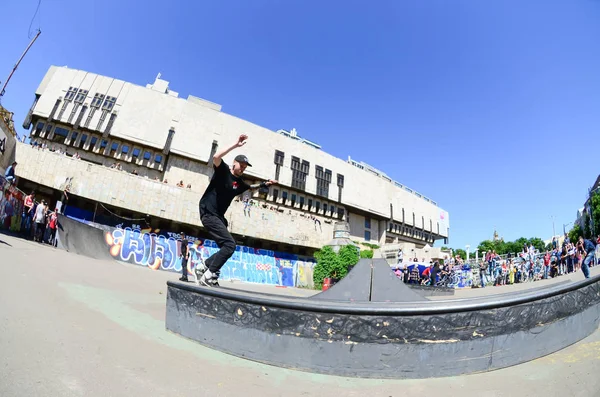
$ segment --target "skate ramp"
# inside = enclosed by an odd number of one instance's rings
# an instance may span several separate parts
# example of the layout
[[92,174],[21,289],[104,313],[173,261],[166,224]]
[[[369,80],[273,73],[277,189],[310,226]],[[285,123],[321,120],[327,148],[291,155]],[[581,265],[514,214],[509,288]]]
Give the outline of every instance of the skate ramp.
[[109,251],[104,238],[105,230],[97,227],[92,226],[59,214],[58,219],[58,226],[57,230],[58,240],[57,247],[67,251],[97,259],[106,260],[114,260]]
[[422,301],[426,299],[407,287],[403,281],[397,277],[390,267],[385,259],[361,259],[344,278],[327,290],[320,293],[309,299],[336,301],[365,302],[405,302]]

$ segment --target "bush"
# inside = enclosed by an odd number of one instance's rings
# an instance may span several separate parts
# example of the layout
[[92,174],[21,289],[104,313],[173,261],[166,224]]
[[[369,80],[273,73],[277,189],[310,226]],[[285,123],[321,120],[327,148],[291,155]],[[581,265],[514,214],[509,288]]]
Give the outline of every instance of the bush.
[[313,281],[316,289],[321,289],[324,278],[331,278],[340,279],[346,276],[349,268],[357,263],[359,259],[359,252],[358,248],[352,245],[348,245],[341,248],[337,255],[330,246],[326,246],[314,253],[314,256],[317,262],[313,271]]
[[363,259],[369,259],[373,258],[373,250],[361,250],[360,253],[360,258]]

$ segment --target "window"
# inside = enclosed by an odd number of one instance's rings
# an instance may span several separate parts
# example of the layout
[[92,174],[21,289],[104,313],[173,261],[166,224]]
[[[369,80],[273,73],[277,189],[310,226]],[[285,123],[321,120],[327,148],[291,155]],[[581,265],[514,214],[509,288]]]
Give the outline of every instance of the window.
[[87,140],[88,136],[86,134],[82,134],[81,137],[78,147],[78,148],[83,149],[84,146]]
[[65,96],[65,101],[71,101],[74,99],[77,92],[77,89],[73,87],[69,87],[67,94]]
[[312,208],[313,204],[313,200],[309,198],[308,201],[308,210],[310,211]]
[[[116,113],[112,113],[109,119],[109,121],[106,128],[105,133],[106,136],[111,132],[112,128],[113,125],[117,116],[117,114]],[[103,114],[104,115],[105,115],[104,111]]]
[[116,100],[116,97],[107,96],[102,107],[103,110],[110,112],[113,108],[115,104]]
[[162,159],[163,159],[162,155],[158,154],[155,155],[155,160],[154,160],[157,165],[160,165],[162,163]]
[[103,151],[104,153],[104,151],[108,144],[108,140],[102,140],[100,147],[102,153]]
[[[74,125],[77,128],[80,124],[84,115],[88,108],[85,104],[81,109],[81,110]],[[70,117],[69,122],[71,122],[71,118]],[[76,107],[75,105],[74,109],[74,111]]]
[[[53,142],[60,143],[64,143],[67,137],[69,132],[66,128],[56,127],[54,131],[54,135],[52,139]],[[51,129],[51,126],[47,126],[50,127]]]
[[364,240],[366,241],[370,241],[371,239],[371,232],[369,230],[365,230],[364,235]]
[[39,135],[44,128],[45,124],[41,122],[38,122],[35,129],[34,134],[39,136]]
[[132,159],[135,163],[140,156],[141,150],[142,149],[134,148],[132,154]]
[[71,136],[70,143],[70,144],[74,146],[76,142],[78,136],[78,132],[73,131]]
[[370,217],[365,217],[365,227],[366,229],[370,229],[371,227],[371,221]]
[[317,201],[315,203],[315,207],[317,214],[320,210],[321,206],[320,207],[320,203],[321,202]]
[[121,152],[122,154],[127,155],[129,151],[129,149],[128,145],[122,145]]
[[330,210],[332,217],[335,214],[336,210],[335,206],[333,205],[330,206]]
[[295,193],[294,195],[292,192],[291,199],[291,206],[294,207],[296,202],[297,197]]
[[88,90],[85,90],[79,89],[74,101],[76,102],[74,103],[79,103],[79,104],[83,103],[88,93]]
[[288,193],[285,191],[283,191],[282,194],[282,201],[284,205],[286,204],[288,196]]
[[338,207],[338,217],[341,219],[343,219],[344,215],[344,209]]
[[274,159],[274,163],[277,165],[283,165],[285,153],[277,150],[276,149]]
[[278,189],[273,189],[273,201],[277,201],[279,192]]
[[90,141],[89,151],[90,150],[94,150],[95,147],[97,143],[98,139],[98,138],[93,136]]
[[115,142],[113,142],[111,146],[109,154],[110,156],[114,156],[116,153],[119,146],[119,143]]
[[67,122],[67,123],[72,124],[73,119],[78,109],[79,105],[80,104],[75,104],[73,107],[72,111],[69,116]]
[[337,185],[338,187],[343,188],[344,186],[344,175],[340,174],[337,174]]
[[143,159],[149,161],[151,158],[151,153],[149,151],[145,151],[144,154]]
[[308,173],[309,169],[309,162],[305,161],[301,161],[299,158],[292,156],[291,162],[292,176],[292,187],[301,190],[305,190],[306,184],[306,177]]
[[299,199],[299,203],[300,209],[303,209],[304,207],[305,202],[305,198],[302,196],[300,196]]
[[317,195],[324,197],[329,197],[329,185],[331,181],[331,177],[332,173],[331,170],[326,170],[324,171],[322,167],[317,165],[315,170],[315,174],[317,181],[317,192],[316,190]]
[[49,123],[46,127],[46,132],[45,134],[48,138],[49,136],[49,135],[52,130],[53,126],[50,124]]
[[104,100],[105,96],[105,95],[97,93],[96,93],[91,103],[91,107],[96,109],[100,108],[101,105]]

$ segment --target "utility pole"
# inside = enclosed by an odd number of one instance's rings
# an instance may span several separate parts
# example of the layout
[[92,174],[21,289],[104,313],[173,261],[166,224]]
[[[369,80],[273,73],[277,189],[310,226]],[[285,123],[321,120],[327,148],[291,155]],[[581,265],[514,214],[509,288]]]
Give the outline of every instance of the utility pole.
[[19,65],[29,50],[37,39],[41,33],[41,30],[38,29],[37,33],[33,39],[31,41],[17,62],[13,68],[10,74],[4,84],[0,90],[0,98],[4,95],[5,91],[5,89],[7,85],[11,79],[14,73],[17,69]]
[[556,236],[555,230],[555,226],[554,217],[552,214],[551,219],[552,217],[553,233],[553,237]]

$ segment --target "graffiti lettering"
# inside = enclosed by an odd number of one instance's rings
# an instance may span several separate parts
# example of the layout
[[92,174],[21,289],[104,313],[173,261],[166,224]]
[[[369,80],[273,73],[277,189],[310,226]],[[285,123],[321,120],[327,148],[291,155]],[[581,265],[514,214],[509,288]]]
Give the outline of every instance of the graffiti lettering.
[[[148,267],[155,270],[164,270],[181,272],[182,266],[186,266],[188,274],[192,274],[193,270],[200,262],[204,261],[220,249],[212,239],[202,241],[190,236],[186,236],[190,256],[187,263],[182,264],[181,256],[181,243],[176,233],[170,232],[160,235],[142,230],[129,228],[119,229],[105,233],[105,241],[111,254],[115,259]],[[237,280],[256,283],[286,286],[312,287],[313,283],[312,276],[315,262],[312,258],[243,246],[237,246],[234,253],[221,270],[220,279],[225,280]]]

